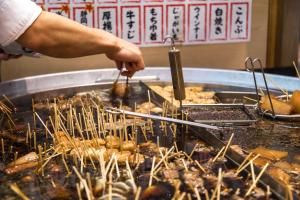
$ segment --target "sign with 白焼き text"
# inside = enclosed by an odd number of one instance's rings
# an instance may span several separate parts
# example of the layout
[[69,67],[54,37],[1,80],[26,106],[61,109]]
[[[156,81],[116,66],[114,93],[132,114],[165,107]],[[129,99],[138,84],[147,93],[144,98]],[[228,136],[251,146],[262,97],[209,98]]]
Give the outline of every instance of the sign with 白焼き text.
[[99,28],[140,46],[157,46],[164,45],[163,40],[166,35],[170,35],[183,45],[196,44],[230,43],[235,42],[249,42],[251,37],[252,0],[31,0],[39,5],[45,10],[69,18],[89,27]]

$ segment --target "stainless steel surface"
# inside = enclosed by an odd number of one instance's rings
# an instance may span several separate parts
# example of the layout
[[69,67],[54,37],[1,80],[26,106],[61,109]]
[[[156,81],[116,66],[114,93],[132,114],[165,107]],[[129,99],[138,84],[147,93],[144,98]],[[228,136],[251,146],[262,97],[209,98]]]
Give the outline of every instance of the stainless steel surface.
[[[2,82],[0,85],[0,95],[5,94],[10,97],[14,97],[46,91],[66,88],[75,87],[104,85],[102,84],[112,83],[119,72],[116,68],[109,69],[87,70],[51,74],[29,77]],[[251,88],[254,90],[252,75],[248,72],[232,70],[224,70],[201,68],[183,68],[185,83],[195,83],[212,84],[238,87]],[[158,79],[162,82],[171,82],[170,67],[150,67],[142,71],[137,72],[132,81],[141,79],[145,81],[154,82]],[[267,79],[272,79],[272,83],[269,84],[270,90],[277,90],[277,85],[271,84],[275,83],[279,85],[283,88],[289,91],[300,89],[300,82],[298,78],[266,74]],[[262,76],[260,73],[256,73],[258,87],[264,87]]]
[[189,121],[176,119],[173,118],[163,117],[157,115],[153,115],[140,113],[128,111],[123,110],[115,108],[106,108],[105,110],[110,113],[115,113],[113,114],[119,113],[127,115],[139,117],[143,118],[156,120],[169,122],[179,124],[186,125],[208,129],[219,130],[219,129],[217,126],[213,126],[205,124],[197,123]]
[[[270,91],[267,80],[261,60],[257,58],[253,60],[251,59],[253,58],[248,57],[245,62],[245,66],[248,71],[252,72],[254,81],[255,89],[257,97],[257,108],[262,114],[266,116],[271,117],[274,119],[283,120],[296,121],[300,120],[300,115],[279,115],[275,114],[273,103],[271,97]],[[255,69],[256,63],[257,63],[259,68],[261,71],[265,86],[266,87],[264,87],[267,93],[268,98],[271,108],[271,113],[268,112],[270,111],[263,111],[261,107],[260,109],[260,105],[259,101],[260,97],[258,91],[259,90],[257,85]],[[251,68],[248,67],[248,63],[252,64],[251,65]]]
[[[245,104],[231,104],[221,103],[219,104],[184,104],[183,107],[187,109],[190,108],[204,107],[209,108],[209,107],[212,108],[233,108],[231,109],[239,108],[245,111],[249,119],[232,119],[226,120],[228,119],[220,120],[204,120],[198,119],[194,120],[195,122],[200,123],[207,124],[211,124],[221,126],[243,125],[250,125],[258,121],[256,119],[253,115],[251,115],[247,108],[248,106],[243,105]],[[251,106],[253,105],[249,105],[249,107]]]

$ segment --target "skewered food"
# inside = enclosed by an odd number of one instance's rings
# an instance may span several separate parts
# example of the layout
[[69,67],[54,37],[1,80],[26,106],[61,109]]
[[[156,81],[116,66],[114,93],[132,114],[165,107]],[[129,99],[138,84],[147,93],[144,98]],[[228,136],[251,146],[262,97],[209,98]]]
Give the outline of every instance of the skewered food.
[[[216,104],[215,97],[215,92],[211,91],[203,91],[203,87],[199,86],[195,87],[191,86],[185,88],[186,98],[187,99],[183,100],[183,104]],[[167,86],[163,87],[155,85],[149,87],[168,101],[176,106],[179,106],[179,102],[174,99],[173,95],[173,86]]]
[[105,139],[106,143],[106,147],[109,148],[118,149],[120,146],[120,141],[118,137],[114,136],[107,136]]
[[32,161],[34,162],[29,162],[17,165],[15,165],[8,167],[4,170],[5,173],[10,175],[18,173],[25,170],[33,168],[38,166],[38,162],[36,161]]
[[[9,166],[7,160],[12,160],[13,154],[5,161],[7,176],[13,178],[12,174],[21,169],[27,174],[19,174],[23,177],[34,174],[36,180],[42,180],[46,188],[41,188],[41,198],[46,195],[52,198],[87,199],[149,199],[153,198],[166,199],[195,199],[199,197],[204,198],[208,195],[212,199],[241,199],[250,191],[246,199],[266,198],[270,195],[259,185],[251,188],[251,180],[240,176],[237,170],[223,154],[223,151],[219,151],[199,140],[195,135],[187,134],[187,140],[193,140],[193,145],[187,148],[189,141],[184,142],[181,147],[187,151],[181,151],[176,144],[181,144],[179,137],[181,130],[176,130],[176,126],[167,124],[151,123],[134,119],[122,115],[112,116],[104,111],[102,102],[91,94],[86,94],[76,97],[76,105],[74,98],[68,99],[61,98],[52,104],[54,105],[38,112],[43,120],[49,119],[48,123],[29,126],[26,146],[37,149],[34,155],[35,160],[25,167],[23,162],[15,161],[19,164],[16,169]],[[137,109],[143,109],[146,113],[167,111],[158,107],[150,101],[137,105]],[[28,191],[26,187],[19,187],[31,198],[35,198],[34,194]],[[202,92],[202,88],[192,88],[185,88],[192,93]],[[39,137],[34,139],[34,135],[31,130],[34,126],[40,128],[35,130]],[[33,183],[32,178],[23,178],[22,182]],[[298,169],[296,165],[290,164],[294,171]],[[204,92],[202,98],[212,95]],[[281,168],[286,167],[286,164],[278,163]],[[236,147],[239,151],[247,156],[245,152]],[[56,188],[50,192],[46,192],[51,188]],[[171,91],[171,86],[165,91]],[[255,178],[260,178],[256,173]],[[24,155],[23,151],[20,155]]]
[[123,145],[122,148],[124,151],[128,151],[132,152],[136,150],[136,143],[134,141],[128,140],[130,141],[126,141],[121,145]]
[[280,160],[288,156],[288,152],[283,151],[273,150],[262,147],[258,147],[254,149],[253,148],[252,152],[260,155],[261,156],[270,160]]
[[[289,115],[291,114],[293,110],[293,106],[287,102],[282,101],[278,99],[277,100],[275,96],[271,96],[272,106],[273,104],[274,113],[280,115]],[[268,96],[264,96],[262,97],[261,98],[261,102],[260,100],[261,108],[265,111],[272,111],[272,109]]]
[[268,173],[276,179],[283,183],[283,184],[288,185],[290,182],[290,176],[281,169],[276,167],[273,167],[269,169],[268,172]]
[[291,99],[291,105],[292,105],[294,109],[294,113],[299,114],[300,114],[300,91],[297,90],[293,92]]
[[38,156],[35,152],[31,152],[27,154],[8,164],[7,166],[10,167],[17,165],[25,164],[26,163],[38,161]]
[[127,95],[129,91],[128,85],[125,83],[117,83],[112,89],[112,95],[116,95],[114,96],[122,98],[126,96],[127,96]]

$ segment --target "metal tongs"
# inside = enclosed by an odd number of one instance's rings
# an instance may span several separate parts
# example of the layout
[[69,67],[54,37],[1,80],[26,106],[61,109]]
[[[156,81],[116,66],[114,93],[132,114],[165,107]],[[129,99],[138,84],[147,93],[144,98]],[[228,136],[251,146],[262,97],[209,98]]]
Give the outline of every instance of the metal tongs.
[[[114,82],[112,86],[112,94],[114,94],[117,87],[118,82],[122,72],[123,72],[123,70],[124,66],[123,65],[121,69],[119,69],[119,71],[118,75]],[[129,86],[129,78],[127,75],[126,80],[126,88],[130,87]]]
[[139,117],[147,119],[157,120],[162,121],[184,125],[194,126],[195,127],[199,127],[207,129],[220,130],[220,128],[219,127],[200,123],[183,120],[171,118],[154,115],[149,114],[145,114],[136,112],[128,111],[110,107],[107,107],[103,109],[108,113],[117,114],[123,114],[131,116]]
[[[245,61],[245,67],[247,71],[252,72],[253,76],[256,93],[257,99],[257,108],[259,112],[266,116],[270,117],[274,119],[288,120],[295,121],[299,121],[300,119],[300,115],[277,115],[274,110],[274,106],[272,101],[270,92],[267,81],[262,63],[262,62],[259,58],[255,58],[254,61],[251,57],[247,57]],[[271,113],[269,112],[263,111],[263,110],[260,106],[260,97],[258,89],[257,78],[256,80],[255,69],[257,63],[261,71],[265,86],[265,87],[270,105],[271,107]],[[250,68],[249,66],[250,63]]]

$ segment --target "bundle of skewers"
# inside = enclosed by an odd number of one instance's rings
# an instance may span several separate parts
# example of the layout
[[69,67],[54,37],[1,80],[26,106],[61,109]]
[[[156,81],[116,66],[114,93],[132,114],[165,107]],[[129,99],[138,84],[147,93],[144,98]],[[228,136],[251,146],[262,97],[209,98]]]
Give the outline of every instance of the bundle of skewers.
[[[269,161],[262,165],[258,174],[253,170],[249,173],[244,174],[244,170],[248,167],[252,169],[260,155],[251,154],[247,155],[242,151],[245,161],[239,166],[232,165],[226,157],[227,151],[233,148],[232,143],[233,134],[222,148],[218,149],[208,145],[191,134],[186,134],[187,140],[181,150],[178,146],[179,135],[183,131],[188,133],[188,128],[181,129],[175,124],[163,122],[157,123],[151,120],[146,120],[136,117],[130,117],[123,114],[114,114],[106,112],[104,108],[110,102],[103,102],[96,92],[92,92],[82,95],[77,95],[68,99],[60,98],[38,102],[33,99],[30,122],[15,120],[11,114],[13,105],[8,106],[1,102],[1,110],[8,116],[0,135],[2,154],[0,186],[4,198],[13,198],[13,194],[23,199],[39,198],[62,199],[189,199],[269,199],[273,198],[270,187],[262,187],[259,183],[261,177],[269,168]],[[136,105],[133,109],[120,104],[120,109],[128,109],[139,110],[148,113],[155,113],[165,116],[179,117],[178,112],[164,104],[162,109],[152,103],[149,95],[147,102]],[[291,197],[292,188],[288,188],[288,193]]]

